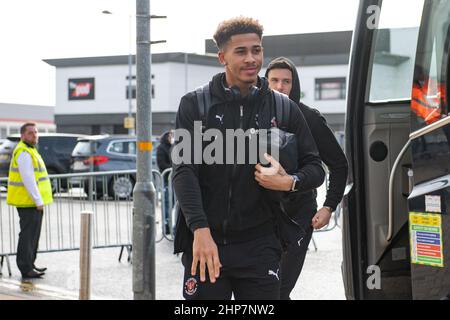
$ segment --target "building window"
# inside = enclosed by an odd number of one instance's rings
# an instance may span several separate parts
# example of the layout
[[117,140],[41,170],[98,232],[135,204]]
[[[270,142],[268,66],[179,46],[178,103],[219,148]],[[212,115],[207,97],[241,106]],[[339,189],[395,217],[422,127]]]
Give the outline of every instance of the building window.
[[345,99],[346,89],[346,77],[341,77],[339,78],[321,78],[315,80],[315,100],[341,100]]
[[100,125],[93,125],[91,129],[91,134],[94,135],[99,135],[101,130]]
[[[133,85],[131,87],[131,95],[132,99],[136,99],[136,87],[137,86]],[[151,90],[152,98],[153,100],[155,97],[155,85],[152,84],[151,86]],[[126,86],[126,99],[129,99],[129,90],[128,92],[129,86]]]
[[0,138],[2,138],[2,139],[7,137],[8,133],[7,132],[7,128],[3,127],[1,128],[0,129]]
[[[136,79],[136,77],[134,74],[132,77],[131,75],[131,79],[134,80]],[[126,76],[126,80],[129,80],[130,79],[130,76]],[[154,79],[155,77],[154,73],[153,75],[152,73],[151,78]]]
[[14,134],[18,134],[19,132],[19,128],[13,127],[12,129],[10,126],[9,130],[9,134],[11,135]]
[[[136,85],[131,85],[131,97],[132,99],[136,99]],[[155,97],[155,86],[153,83],[151,86],[151,91],[152,99],[156,98]],[[126,91],[125,96],[128,101],[129,98],[129,85],[126,85]],[[153,75],[152,73],[151,78],[154,79],[155,77],[154,73]],[[129,80],[130,76],[126,76],[126,80]],[[135,80],[136,78],[136,76],[132,76],[132,79]]]
[[119,125],[114,125],[113,128],[113,133],[116,134],[128,134],[128,129],[124,128],[123,124]]
[[[136,87],[137,86],[133,85],[131,87],[131,97],[132,99],[136,99]],[[126,99],[129,99],[129,90],[130,86],[126,86]]]

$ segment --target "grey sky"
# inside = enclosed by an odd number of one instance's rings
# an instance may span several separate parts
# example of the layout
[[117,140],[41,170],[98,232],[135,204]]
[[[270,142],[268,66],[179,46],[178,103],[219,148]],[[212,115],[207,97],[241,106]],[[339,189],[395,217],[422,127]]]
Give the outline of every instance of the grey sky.
[[[42,59],[57,58],[129,54],[129,15],[135,15],[135,0],[1,0],[0,5],[0,39],[3,47],[0,53],[0,102],[53,105],[55,100],[55,69],[44,63]],[[180,51],[203,53],[205,37],[210,39],[219,22],[230,17],[241,15],[251,16],[260,20],[265,29],[265,35],[303,33],[354,29],[358,0],[307,0],[271,1],[264,0],[254,1],[230,0],[226,1],[206,0],[151,0],[151,14],[168,15],[168,20],[152,20],[152,40],[166,39],[169,43],[152,47],[153,52]],[[109,10],[115,14],[111,15],[101,14],[101,10]],[[135,25],[133,20],[133,40]]]

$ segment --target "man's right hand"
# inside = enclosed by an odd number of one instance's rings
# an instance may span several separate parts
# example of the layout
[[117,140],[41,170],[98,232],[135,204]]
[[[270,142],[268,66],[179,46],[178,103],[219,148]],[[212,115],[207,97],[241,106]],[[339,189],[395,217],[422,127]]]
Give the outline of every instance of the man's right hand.
[[218,250],[217,246],[214,241],[211,235],[209,228],[199,228],[194,231],[193,252],[193,260],[191,268],[191,273],[194,277],[197,271],[197,266],[200,262],[200,281],[205,283],[206,279],[206,267],[208,268],[208,272],[211,283],[215,283],[216,279],[220,276],[220,269],[222,266],[219,259]]
[[39,211],[43,212],[44,208],[44,206],[42,205],[40,206],[38,206],[36,207],[38,211]]

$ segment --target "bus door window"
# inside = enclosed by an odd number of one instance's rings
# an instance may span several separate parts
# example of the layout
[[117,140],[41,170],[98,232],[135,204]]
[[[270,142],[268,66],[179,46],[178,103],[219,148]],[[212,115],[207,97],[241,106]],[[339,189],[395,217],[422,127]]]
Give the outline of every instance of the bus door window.
[[[411,89],[413,80],[414,68],[419,28],[424,0],[383,0],[378,28],[375,33],[374,40],[374,49],[372,55],[372,65],[369,71],[369,95],[367,101],[374,103],[393,101],[402,101],[411,99]],[[403,12],[402,19],[398,18],[398,12]]]

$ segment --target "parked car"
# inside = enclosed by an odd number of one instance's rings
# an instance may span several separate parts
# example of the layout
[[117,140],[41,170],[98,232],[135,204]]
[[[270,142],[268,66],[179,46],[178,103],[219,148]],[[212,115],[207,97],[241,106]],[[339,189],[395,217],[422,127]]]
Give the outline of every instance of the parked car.
[[[77,139],[83,137],[83,135],[73,134],[51,133],[41,133],[39,136],[39,141],[37,147],[46,165],[47,170],[49,174],[62,174],[70,172],[71,158],[72,152],[77,143]],[[10,163],[13,151],[20,140],[20,135],[16,134],[8,137],[4,143],[0,145],[0,177],[8,177]],[[61,185],[62,189],[67,187],[67,181],[62,178]],[[53,182],[53,190],[56,191],[56,179]],[[7,185],[5,181],[3,185]]]
[[[0,146],[0,177],[8,177],[11,158],[11,155],[14,149],[17,144],[17,142],[6,139]],[[0,182],[0,183],[2,187],[6,187],[7,183],[6,181],[5,181]]]
[[[78,142],[73,151],[72,156],[71,173],[89,172],[131,170],[136,169],[136,137],[125,135],[98,135],[96,136],[88,136],[78,139]],[[105,182],[104,177],[96,177],[95,193],[97,197],[108,196],[121,199],[131,197],[136,179],[135,174],[122,174],[124,175],[107,176]],[[152,163],[154,168],[157,168],[156,163],[156,148],[159,142],[155,137],[153,141]],[[78,179],[88,195],[89,193],[89,184],[87,178]]]

